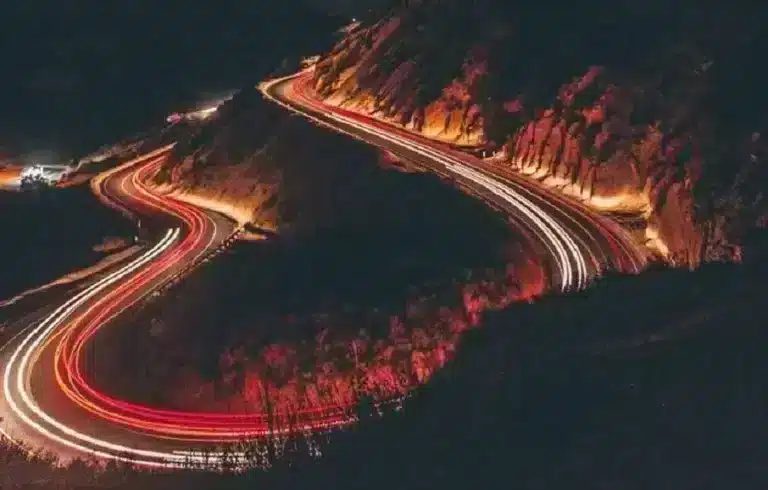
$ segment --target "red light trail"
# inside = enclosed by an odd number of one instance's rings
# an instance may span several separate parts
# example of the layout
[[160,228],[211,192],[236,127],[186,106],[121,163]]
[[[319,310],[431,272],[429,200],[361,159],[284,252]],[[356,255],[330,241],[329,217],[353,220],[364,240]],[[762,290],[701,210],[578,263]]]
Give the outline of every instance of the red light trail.
[[[139,213],[169,217],[183,227],[169,229],[163,238],[131,263],[102,278],[13,339],[4,356],[2,410],[25,435],[34,434],[45,443],[77,455],[88,454],[103,458],[116,458],[152,466],[175,465],[203,459],[193,452],[201,444],[239,441],[273,432],[321,430],[353,422],[350,406],[332,405],[303,408],[291,413],[253,414],[193,412],[155,408],[115,398],[95,388],[84,372],[86,348],[97,333],[172,277],[222,243],[229,231],[201,209],[152,191],[144,183],[161,167],[171,153],[169,145],[98,176],[91,186],[104,203],[130,216]],[[617,226],[563,197],[514,176],[500,178],[478,160],[440,144],[344,110],[328,107],[313,98],[307,87],[309,77],[301,75],[268,82],[260,87],[266,97],[323,125],[413,159],[439,173],[451,176],[469,189],[509,212],[519,226],[548,252],[553,285],[564,290],[583,288],[607,267],[637,272],[645,265],[644,255]],[[292,425],[274,428],[274,421],[292,417]]]

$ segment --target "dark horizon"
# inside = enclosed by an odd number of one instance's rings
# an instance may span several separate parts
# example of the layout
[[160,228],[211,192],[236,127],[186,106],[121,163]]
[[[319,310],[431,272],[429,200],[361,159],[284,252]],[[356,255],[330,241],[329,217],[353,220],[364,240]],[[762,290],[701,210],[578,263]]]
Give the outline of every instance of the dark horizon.
[[9,26],[0,32],[0,172],[0,253],[5,260],[0,288],[0,488],[165,489],[472,489],[507,484],[519,489],[604,488],[766,488],[766,421],[768,315],[761,292],[768,270],[768,102],[759,63],[768,49],[768,10],[727,4],[707,7],[692,0],[551,5],[505,0],[303,0],[267,3],[239,0],[194,5],[175,0],[30,0],[3,17]]
[[[161,8],[146,1],[115,1],[108,4],[84,0],[63,4],[39,0],[3,14],[8,27],[0,33],[0,57],[10,69],[4,72],[0,87],[0,154],[15,155],[44,150],[65,158],[88,152],[160,119],[169,111],[182,110],[246,86],[278,67],[283,59],[311,49],[339,23],[336,6],[320,10],[321,2],[305,1],[254,6],[253,2],[237,0],[192,9],[180,2],[165,2]],[[300,25],[298,29],[286,29],[289,24]]]

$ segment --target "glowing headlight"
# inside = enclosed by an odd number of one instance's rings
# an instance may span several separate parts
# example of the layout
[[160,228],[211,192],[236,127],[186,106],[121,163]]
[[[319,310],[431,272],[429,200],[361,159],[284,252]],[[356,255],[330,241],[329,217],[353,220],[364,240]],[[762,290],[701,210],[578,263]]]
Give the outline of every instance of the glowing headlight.
[[39,177],[43,175],[43,168],[37,165],[34,165],[29,167],[25,167],[20,174],[22,178],[27,177],[32,178]]

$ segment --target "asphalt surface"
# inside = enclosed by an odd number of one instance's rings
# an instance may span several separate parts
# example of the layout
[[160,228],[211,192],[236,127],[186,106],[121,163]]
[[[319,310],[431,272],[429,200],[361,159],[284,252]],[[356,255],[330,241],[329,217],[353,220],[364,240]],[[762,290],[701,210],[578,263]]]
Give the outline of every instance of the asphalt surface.
[[537,239],[539,252],[549,272],[551,287],[563,290],[583,288],[593,279],[608,270],[639,272],[646,263],[646,254],[634,241],[628,232],[611,219],[589,209],[580,202],[543,187],[537,182],[513,172],[499,172],[497,165],[456,149],[447,144],[434,141],[392,125],[350,111],[327,105],[314,98],[310,87],[311,73],[307,72],[263,83],[259,87],[265,97],[317,123],[388,151],[410,162],[448,178],[506,213],[520,230]]
[[[75,335],[96,315],[100,316],[100,328],[150,294],[170,279],[183,272],[207,254],[221,246],[234,233],[234,225],[222,216],[206,212],[164,196],[153,195],[142,183],[169,155],[167,150],[139,158],[100,180],[93,189],[105,203],[140,222],[146,231],[147,245],[133,255],[71,288],[65,288],[50,297],[49,304],[22,314],[6,326],[7,336],[14,334],[0,350],[3,381],[0,411],[3,415],[2,431],[13,439],[52,451],[65,460],[79,456],[116,457],[131,460],[137,455],[129,455],[131,448],[163,448],[162,439],[137,433],[83,408],[66,391],[68,371],[62,368],[61,354],[67,345],[64,340]],[[148,463],[165,459],[148,457]]]
[[[143,184],[170,154],[170,145],[95,177],[91,187],[105,204],[143,224],[148,244],[131,259],[88,281],[61,301],[30,312],[12,325],[20,332],[0,350],[0,364],[3,368],[0,406],[3,432],[15,439],[53,451],[65,459],[77,456],[120,459],[144,465],[163,466],[210,462],[196,451],[218,443],[259,436],[275,429],[264,414],[214,414],[162,410],[112,398],[91,386],[83,359],[93,336],[166,282],[192,267],[201,257],[223,245],[235,227],[221,217],[151,191]],[[488,163],[444,145],[369,118],[325,105],[312,97],[307,72],[262,84],[260,88],[265,97],[324,126],[389,151],[410,162],[455,181],[461,187],[507,213],[514,225],[535,239],[537,250],[546,265],[551,287],[565,291],[582,288],[607,269],[638,271],[645,265],[645,254],[619,225],[579,204],[514,173],[501,174]],[[294,430],[318,430],[349,423],[349,414],[339,408],[299,411]]]

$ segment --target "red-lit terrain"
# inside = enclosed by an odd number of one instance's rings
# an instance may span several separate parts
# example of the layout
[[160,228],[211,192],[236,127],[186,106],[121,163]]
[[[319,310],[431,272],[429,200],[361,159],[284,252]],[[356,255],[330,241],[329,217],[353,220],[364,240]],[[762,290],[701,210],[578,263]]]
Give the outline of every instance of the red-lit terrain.
[[[190,410],[233,411],[245,414],[271,411],[275,423],[288,424],[291,417],[309,410],[353,409],[361,397],[370,396],[382,402],[398,399],[426,380],[454,355],[461,334],[478,323],[481,311],[538,296],[551,286],[534,240],[479,201],[447,186],[425,172],[404,173],[401,161],[377,163],[377,153],[282,114],[278,107],[240,95],[200,132],[205,141],[191,148],[182,142],[160,182],[233,204],[252,215],[251,223],[273,234],[267,241],[238,245],[233,256],[223,256],[169,293],[97,340],[95,377],[103,389],[129,399]],[[245,174],[222,162],[242,160]],[[280,129],[269,135],[263,121]],[[243,135],[266,133],[265,141]],[[335,188],[344,181],[344,193]]]
[[[331,53],[321,56],[314,69],[314,86],[327,103],[374,116],[435,139],[462,145],[486,147],[499,152],[493,163],[503,169],[520,172],[604,211],[641,216],[645,220],[644,241],[675,264],[695,266],[703,260],[740,260],[744,230],[757,225],[765,210],[759,187],[766,177],[763,163],[765,119],[763,91],[746,89],[743,75],[743,62],[722,53],[738,51],[746,58],[761,51],[761,44],[751,42],[759,21],[747,24],[732,12],[714,12],[689,5],[673,10],[658,2],[638,4],[616,13],[602,4],[570,6],[554,12],[542,5],[520,10],[503,8],[496,1],[467,2],[418,2],[353,24]],[[634,46],[596,42],[621,25],[632,25],[616,39],[631,39],[641,23],[622,22],[637,17],[670,30]],[[536,40],[551,36],[567,40],[568,50]],[[663,47],[674,41],[685,47],[673,52]],[[737,105],[747,111],[734,118]]]
[[[760,259],[745,269],[707,266],[696,272],[646,270],[655,259],[696,268],[708,261],[740,262],[750,255],[749,236],[766,225],[763,90],[735,91],[740,67],[723,52],[761,53],[746,40],[754,25],[724,15],[702,24],[651,3],[605,14],[607,6],[568,6],[557,12],[534,4],[511,15],[505,4],[449,0],[415,2],[349,26],[338,46],[300,73],[266,81],[208,112],[205,121],[174,121],[166,130],[105,157],[123,163],[113,170],[96,157],[81,169],[104,204],[144,224],[146,247],[85,282],[73,297],[37,310],[2,349],[2,433],[67,457],[89,456],[157,467],[197,465],[225,470],[275,458],[274,447],[374,418],[377,408],[389,416],[338,436],[343,443],[329,462],[307,477],[280,476],[334,489],[340,472],[349,476],[345,488],[368,488],[374,474],[391,489],[411,477],[415,489],[448,485],[457,470],[423,471],[418,464],[467,467],[461,487],[488,486],[511,475],[535,489],[556,481],[595,482],[598,468],[628,474],[636,451],[661,448],[666,456],[644,460],[649,473],[669,458],[697,469],[729,458],[712,458],[700,447],[729,446],[742,462],[762,440],[764,401],[747,383],[761,363]],[[628,52],[619,57],[593,34],[640,15],[651,23],[683,22],[642,46],[618,46]],[[539,47],[535,40],[557,35],[574,43]],[[266,442],[267,456],[255,455],[243,439]],[[730,439],[729,431],[752,432],[757,444]],[[358,450],[376,459],[348,468]],[[598,483],[614,486],[619,479],[612,474]],[[690,422],[701,417],[710,436]],[[605,439],[620,450],[599,447]]]
[[[185,188],[199,188],[211,154],[202,150],[247,128],[252,121],[237,114],[238,97],[231,101],[229,117],[223,107],[218,126],[205,126],[188,139],[141,156],[93,179],[92,188],[107,204],[123,214],[141,217],[157,237],[134,261],[94,280],[86,289],[26,329],[7,346],[3,388],[10,422],[24,440],[50,447],[64,455],[90,454],[102,458],[128,459],[146,465],[178,465],[191,460],[204,465],[206,456],[188,451],[259,436],[323,430],[353,423],[360,400],[393,401],[427,380],[454,355],[460,334],[477,323],[482,312],[539,295],[552,287],[564,291],[584,288],[594,277],[611,268],[637,273],[647,258],[615,224],[573,202],[522,181],[501,179],[472,168],[451,150],[415,140],[360,117],[351,119],[304,96],[293,85],[302,77],[290,77],[261,88],[270,99],[312,119],[326,118],[331,126],[401,156],[408,164],[451,177],[455,185],[507,214],[509,226],[493,216],[480,202],[449,188],[432,175],[421,180],[394,170],[380,170],[356,153],[350,154],[303,121],[284,119],[285,123],[303,127],[304,156],[266,132],[253,155],[272,167],[259,168],[257,159],[251,160],[254,175],[274,167],[274,152],[281,152],[305,168],[283,168],[264,204],[275,207],[275,227],[286,249],[324,250],[316,239],[325,235],[327,256],[344,257],[356,268],[377,263],[391,248],[421,242],[423,256],[394,255],[382,264],[405,275],[388,286],[416,288],[415,294],[402,296],[408,308],[385,311],[377,333],[359,332],[367,323],[334,337],[343,316],[333,315],[288,338],[294,343],[253,339],[250,332],[224,341],[211,386],[188,375],[180,377],[172,371],[189,364],[185,340],[169,347],[144,345],[130,357],[141,361],[147,374],[139,386],[168,393],[181,380],[192,386],[191,391],[175,390],[176,400],[128,396],[102,366],[124,342],[93,343],[98,333],[119,331],[113,321],[169,281],[176,282],[224,240],[230,228],[216,213],[205,213],[184,195]],[[178,332],[207,328],[224,335],[215,322],[236,312],[213,302],[199,312],[203,324],[171,318]],[[356,278],[339,265],[319,275],[328,278],[340,272],[352,280],[377,282],[382,277],[366,272]],[[226,282],[184,301],[201,302],[224,291],[244,290]],[[166,386],[149,386],[153,368],[171,369]],[[327,257],[291,255],[308,270],[317,269]],[[218,180],[210,184],[224,194],[248,181]],[[265,291],[252,297],[236,301],[247,316],[249,301],[271,300]],[[415,274],[432,253],[431,276]],[[198,167],[187,174],[175,174],[179,162]],[[162,334],[163,322],[151,323],[150,335]],[[282,325],[274,323],[268,336],[280,337]],[[333,164],[317,166],[317,155],[333,159]],[[354,253],[374,253],[354,265]],[[227,144],[226,149],[247,157],[249,153]],[[269,286],[276,286],[281,275],[267,276]],[[198,156],[188,159],[178,158],[186,150]],[[519,236],[515,241],[504,239],[511,230]],[[250,344],[255,356],[238,350]],[[476,255],[483,248],[498,255]],[[421,292],[419,283],[433,283]],[[461,245],[453,253],[449,243]]]

